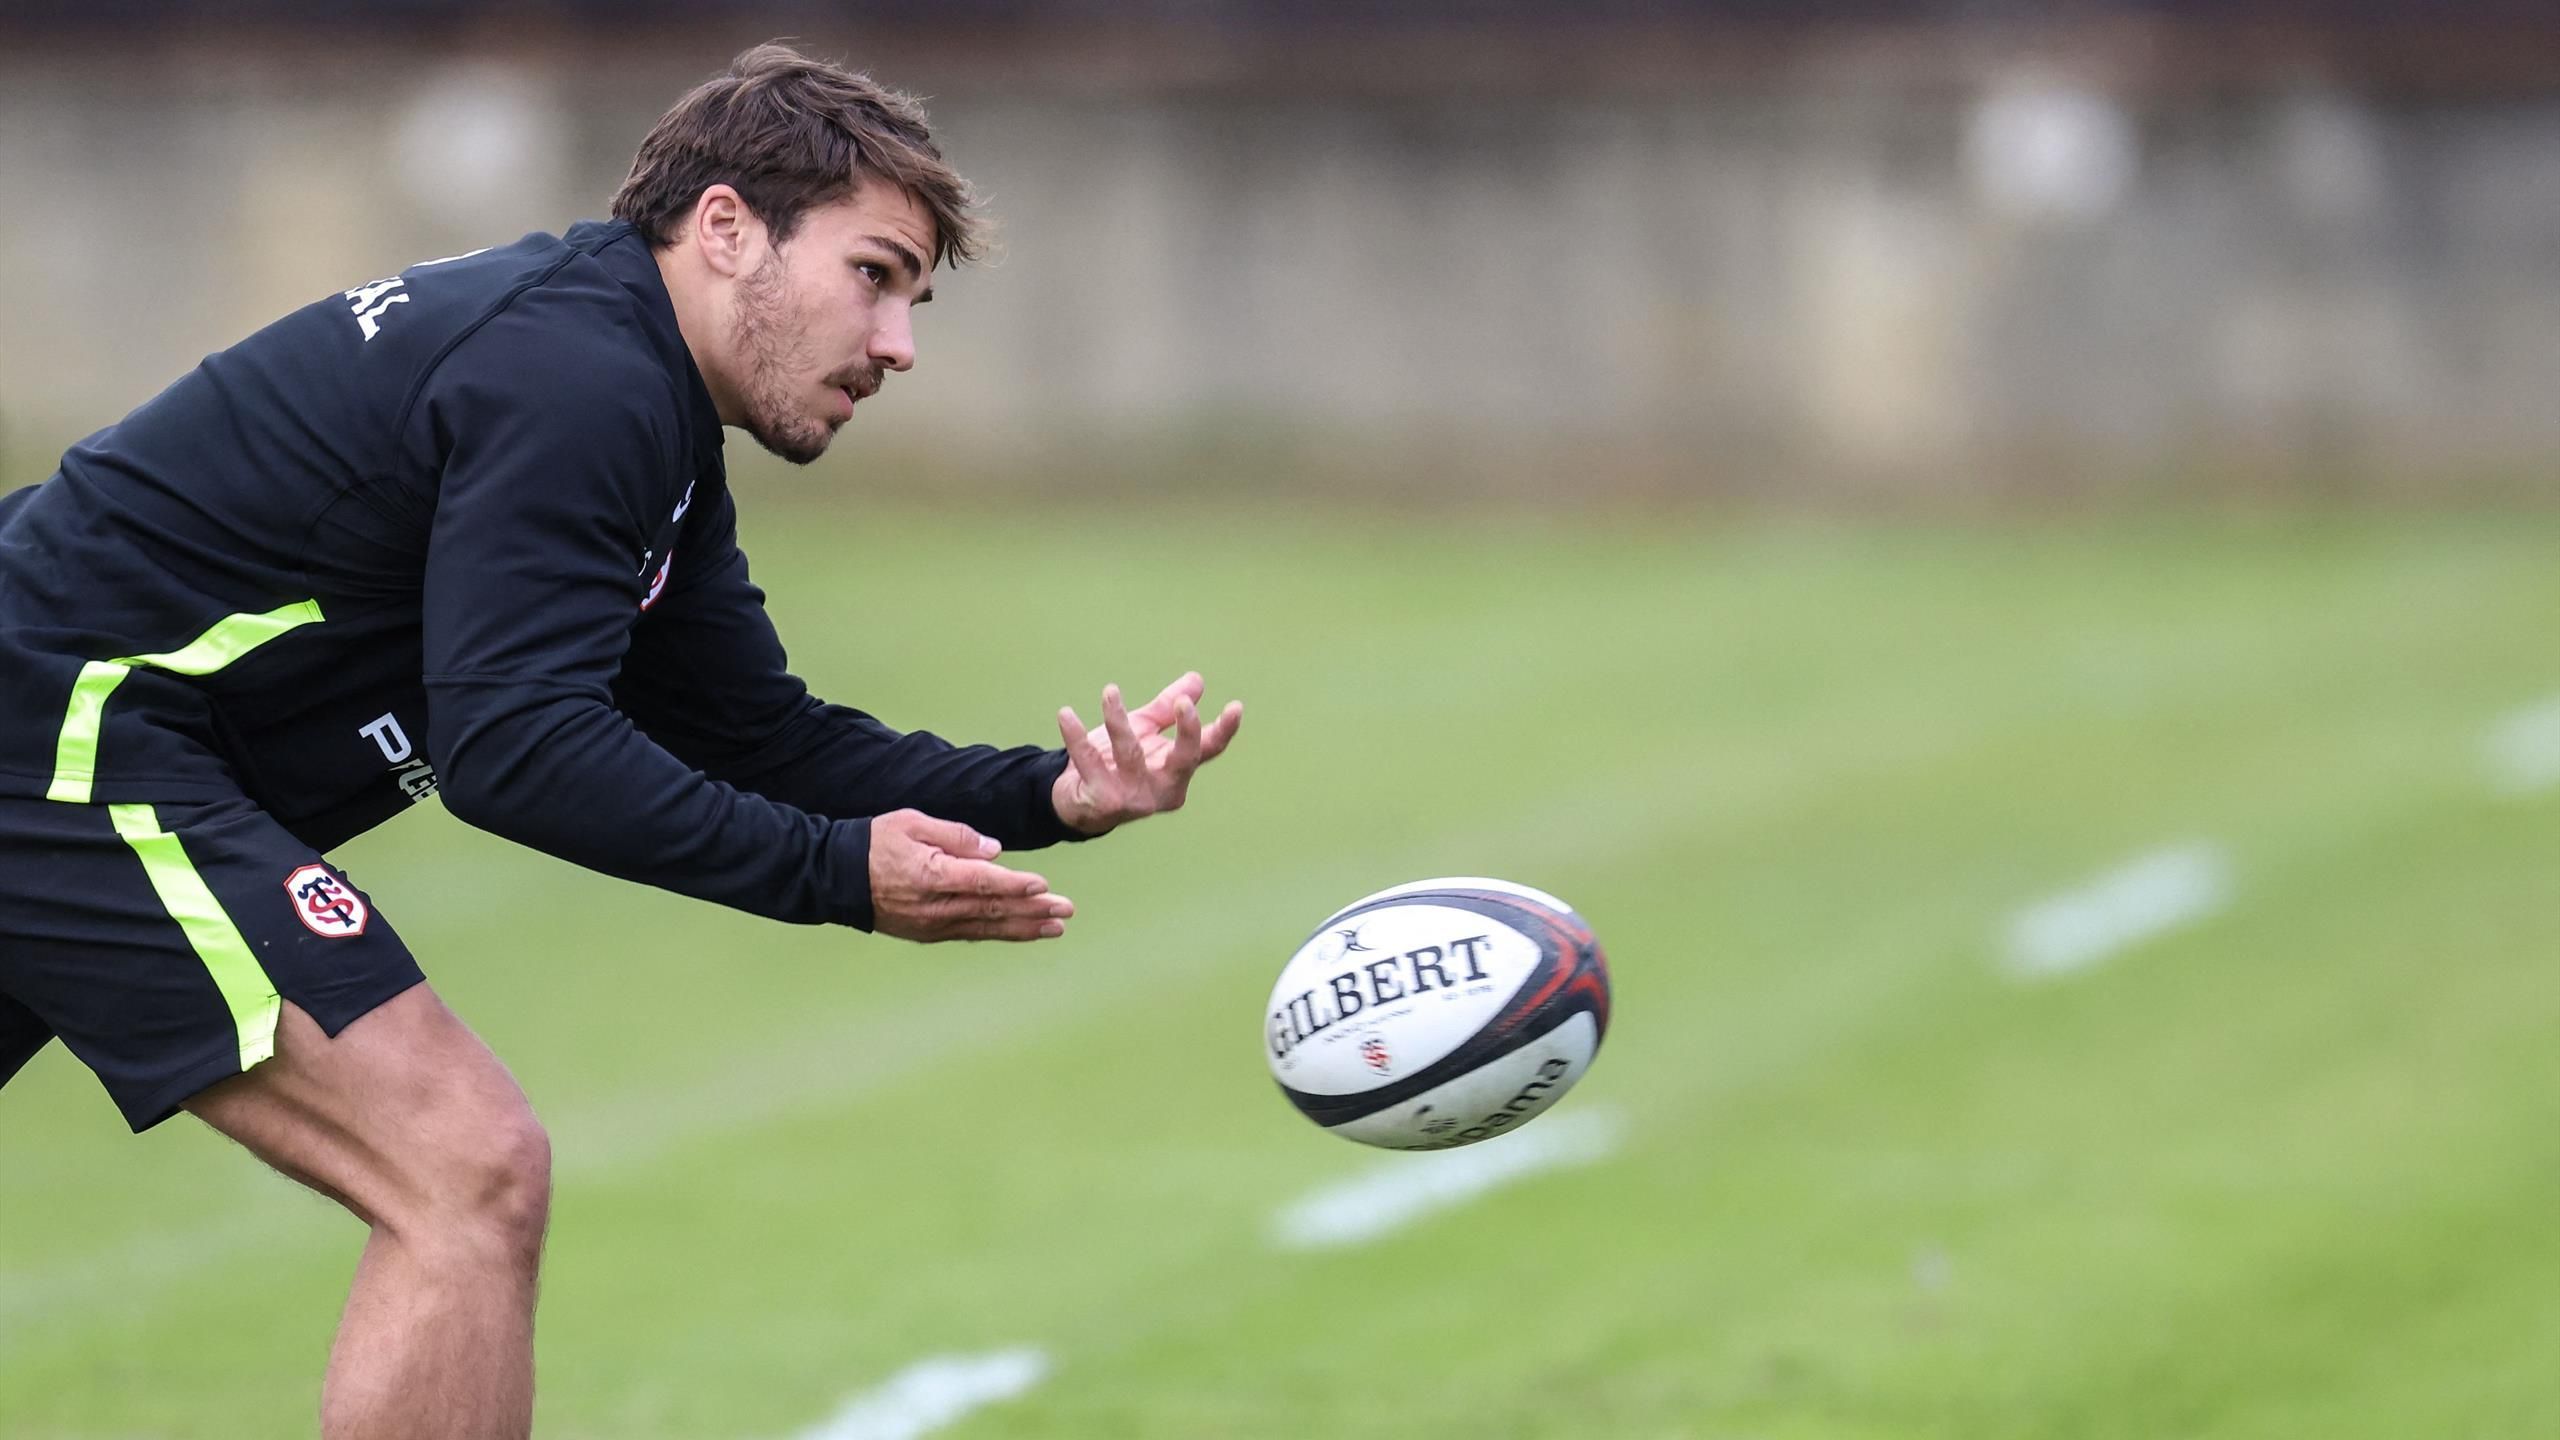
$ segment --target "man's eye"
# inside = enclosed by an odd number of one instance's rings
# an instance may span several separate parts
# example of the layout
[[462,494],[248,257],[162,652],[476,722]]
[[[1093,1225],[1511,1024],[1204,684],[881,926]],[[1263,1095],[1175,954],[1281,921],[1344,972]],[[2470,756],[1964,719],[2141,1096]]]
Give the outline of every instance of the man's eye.
[[887,283],[888,272],[885,266],[870,262],[859,262],[855,268],[876,287]]

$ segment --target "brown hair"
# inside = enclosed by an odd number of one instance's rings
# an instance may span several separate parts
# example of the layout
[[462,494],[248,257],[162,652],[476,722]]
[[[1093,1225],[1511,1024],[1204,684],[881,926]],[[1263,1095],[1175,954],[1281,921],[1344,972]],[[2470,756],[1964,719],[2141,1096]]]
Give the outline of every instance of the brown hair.
[[739,54],[726,71],[688,92],[650,129],[610,207],[614,218],[630,222],[657,246],[672,245],[705,188],[722,182],[733,187],[779,243],[788,239],[807,209],[847,198],[867,179],[885,180],[910,192],[934,222],[934,265],[980,259],[987,238],[971,187],[940,157],[918,99],[879,85],[868,76],[770,42]]

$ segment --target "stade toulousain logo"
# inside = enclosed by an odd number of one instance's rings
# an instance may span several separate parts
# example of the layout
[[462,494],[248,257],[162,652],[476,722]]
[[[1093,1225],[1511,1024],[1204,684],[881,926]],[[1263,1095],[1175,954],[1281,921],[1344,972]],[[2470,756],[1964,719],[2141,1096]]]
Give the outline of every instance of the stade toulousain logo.
[[674,554],[671,549],[654,576],[639,607],[642,612],[648,611],[660,599],[671,573]]
[[324,865],[314,863],[295,870],[283,884],[303,925],[320,938],[348,938],[363,934],[369,919],[369,910],[363,898]]

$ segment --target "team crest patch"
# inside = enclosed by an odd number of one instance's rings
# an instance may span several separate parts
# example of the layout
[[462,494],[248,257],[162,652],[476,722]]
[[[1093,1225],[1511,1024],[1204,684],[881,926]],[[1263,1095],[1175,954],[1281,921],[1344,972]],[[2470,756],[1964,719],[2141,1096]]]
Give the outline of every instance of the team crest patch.
[[347,884],[324,865],[314,863],[295,870],[283,883],[300,921],[313,933],[324,938],[347,938],[363,934],[370,916],[366,902]]
[[645,613],[659,600],[670,576],[675,552],[671,548],[651,582],[639,608]]

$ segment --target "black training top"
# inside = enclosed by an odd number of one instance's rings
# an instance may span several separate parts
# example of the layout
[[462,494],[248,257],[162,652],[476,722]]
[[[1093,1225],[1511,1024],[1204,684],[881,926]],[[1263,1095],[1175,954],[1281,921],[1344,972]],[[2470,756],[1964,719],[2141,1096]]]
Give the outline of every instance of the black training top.
[[367,830],[435,788],[465,821],[590,868],[779,919],[870,926],[867,818],[910,805],[1026,849],[1070,838],[1048,801],[1062,752],[954,746],[815,699],[791,673],[736,542],[720,419],[691,359],[648,244],[627,224],[590,224],[412,268],[297,311],[204,363],[119,423],[78,444],[49,481],[0,499],[0,794],[102,804],[246,795],[318,849]]

